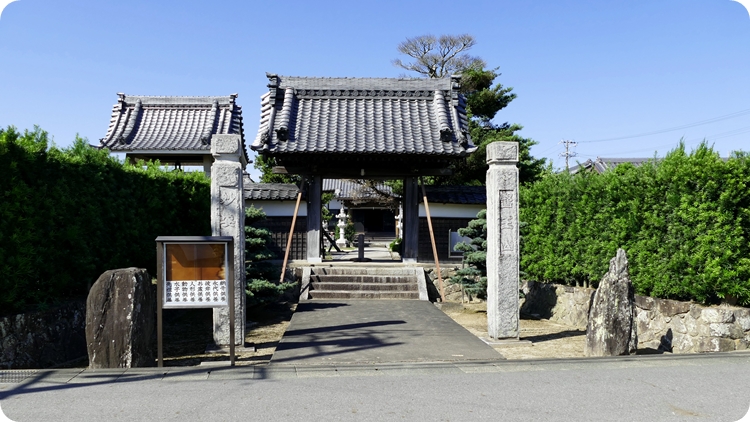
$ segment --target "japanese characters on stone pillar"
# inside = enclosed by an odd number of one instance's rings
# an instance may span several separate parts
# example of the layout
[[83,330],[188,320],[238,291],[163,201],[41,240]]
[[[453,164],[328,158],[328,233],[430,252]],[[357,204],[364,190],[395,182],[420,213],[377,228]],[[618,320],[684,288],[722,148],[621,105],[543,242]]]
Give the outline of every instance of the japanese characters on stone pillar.
[[514,142],[493,142],[487,146],[486,157],[489,167],[486,178],[487,204],[487,300],[488,334],[491,339],[519,339],[519,221],[518,198],[519,174],[517,166],[518,160],[518,144]]
[[[213,236],[234,236],[234,256],[235,282],[234,287],[235,303],[235,345],[243,345],[245,334],[245,298],[245,250],[243,180],[242,174],[244,167],[242,159],[243,153],[243,148],[240,135],[213,135],[211,139],[211,153],[214,159],[211,169],[211,224]],[[225,346],[229,344],[229,309],[224,307],[213,309],[213,330],[214,340],[217,345]]]

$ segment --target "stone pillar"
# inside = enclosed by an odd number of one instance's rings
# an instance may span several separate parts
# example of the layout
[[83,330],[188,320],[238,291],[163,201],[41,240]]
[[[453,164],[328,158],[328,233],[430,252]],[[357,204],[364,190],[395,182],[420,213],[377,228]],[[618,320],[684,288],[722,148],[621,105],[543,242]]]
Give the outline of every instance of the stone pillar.
[[[246,282],[245,273],[245,248],[243,180],[242,143],[239,135],[213,135],[211,139],[211,150],[214,160],[211,170],[211,218],[212,236],[234,236],[234,276],[235,284],[234,288],[235,302],[235,345],[244,345],[245,332],[246,304],[245,286]],[[229,308],[213,308],[213,328],[214,340],[217,345],[224,346],[229,345]]]
[[312,176],[308,178],[309,183],[307,207],[307,261],[310,263],[322,263],[320,252],[321,246],[321,212],[322,176]]
[[489,167],[486,178],[487,206],[487,302],[488,334],[491,339],[519,339],[519,229],[518,198],[519,174],[517,166],[518,160],[518,144],[514,142],[494,142],[487,145],[486,156]]
[[403,214],[403,219],[402,252],[401,256],[404,263],[416,263],[418,258],[419,214],[419,198],[417,177],[405,177],[404,182]]

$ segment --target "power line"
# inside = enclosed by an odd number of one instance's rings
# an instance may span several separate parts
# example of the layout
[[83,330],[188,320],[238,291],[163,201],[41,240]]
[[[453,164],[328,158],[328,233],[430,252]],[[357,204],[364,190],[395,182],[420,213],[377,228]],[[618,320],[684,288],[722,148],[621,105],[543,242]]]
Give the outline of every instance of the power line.
[[620,137],[609,138],[587,141],[581,141],[581,143],[591,143],[606,142],[622,140],[670,132],[693,127],[712,123],[733,118],[742,116],[750,113],[750,109],[744,110],[696,122],[664,129],[648,132]]

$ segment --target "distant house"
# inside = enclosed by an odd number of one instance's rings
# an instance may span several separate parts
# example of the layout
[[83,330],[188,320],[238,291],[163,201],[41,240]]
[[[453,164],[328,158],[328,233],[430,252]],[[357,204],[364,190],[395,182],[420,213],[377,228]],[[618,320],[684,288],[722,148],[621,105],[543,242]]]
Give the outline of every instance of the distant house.
[[[262,209],[266,215],[266,220],[254,224],[258,227],[267,228],[271,233],[272,239],[269,249],[275,253],[277,259],[283,259],[284,253],[287,243],[299,191],[296,185],[292,184],[266,183],[253,183],[246,179],[244,185],[245,206]],[[306,260],[307,201],[303,195],[298,212],[289,259],[296,260]]]
[[[344,179],[323,179],[322,192],[333,194],[333,200],[328,203],[327,207],[332,214],[337,215],[343,207],[354,223],[357,232],[362,232],[396,235],[396,217],[399,213],[401,198],[393,192],[392,188],[383,181],[375,181]],[[329,223],[329,229],[336,223],[335,219]]]
[[582,171],[590,170],[600,174],[610,169],[612,169],[623,163],[630,163],[637,167],[647,162],[655,160],[652,158],[604,158],[598,157],[594,160],[589,159],[586,161],[570,168],[569,171],[572,175]]
[[[426,190],[439,259],[446,262],[461,262],[462,254],[453,250],[456,243],[462,240],[456,230],[466,227],[479,211],[486,208],[486,190],[484,186],[427,186]],[[365,185],[351,180],[325,179],[323,183],[324,191],[334,192],[334,199],[327,205],[332,214],[337,215],[343,205],[348,215],[354,216],[355,227],[359,227],[358,231],[372,234],[397,236],[396,226],[401,198],[382,184],[375,185],[380,193],[376,194]],[[245,181],[245,205],[263,209],[267,216],[266,220],[257,225],[271,230],[273,239],[271,249],[281,258],[287,242],[298,191],[297,186],[292,184],[254,183]],[[290,259],[304,260],[306,256],[307,199],[304,191],[295,226]],[[418,262],[429,262],[434,260],[426,213],[420,190],[418,240]],[[394,209],[382,204],[382,200],[374,197],[389,194],[396,204]],[[333,218],[328,228],[335,233],[334,228],[338,220]]]
[[[427,199],[435,238],[438,257],[441,262],[460,262],[462,258],[462,253],[454,251],[455,244],[463,240],[457,233],[458,229],[466,227],[471,220],[475,219],[478,212],[486,208],[487,199],[485,186],[426,186]],[[434,260],[424,202],[420,200],[419,211],[419,236],[418,261],[427,262]]]

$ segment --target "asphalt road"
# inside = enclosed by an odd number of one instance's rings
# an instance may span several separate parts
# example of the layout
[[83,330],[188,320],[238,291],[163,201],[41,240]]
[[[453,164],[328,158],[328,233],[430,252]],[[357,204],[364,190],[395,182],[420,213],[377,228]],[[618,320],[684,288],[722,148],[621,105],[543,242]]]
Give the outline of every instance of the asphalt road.
[[[0,384],[0,407],[11,420],[19,422],[33,421],[156,420],[212,421],[381,420],[607,421],[738,421],[750,409],[750,352],[683,356],[642,356],[622,358],[557,360],[553,361],[504,361],[353,365],[274,365],[259,367],[205,367],[102,371],[63,370],[18,374],[25,381]],[[5,371],[3,380],[12,380],[12,374]]]

